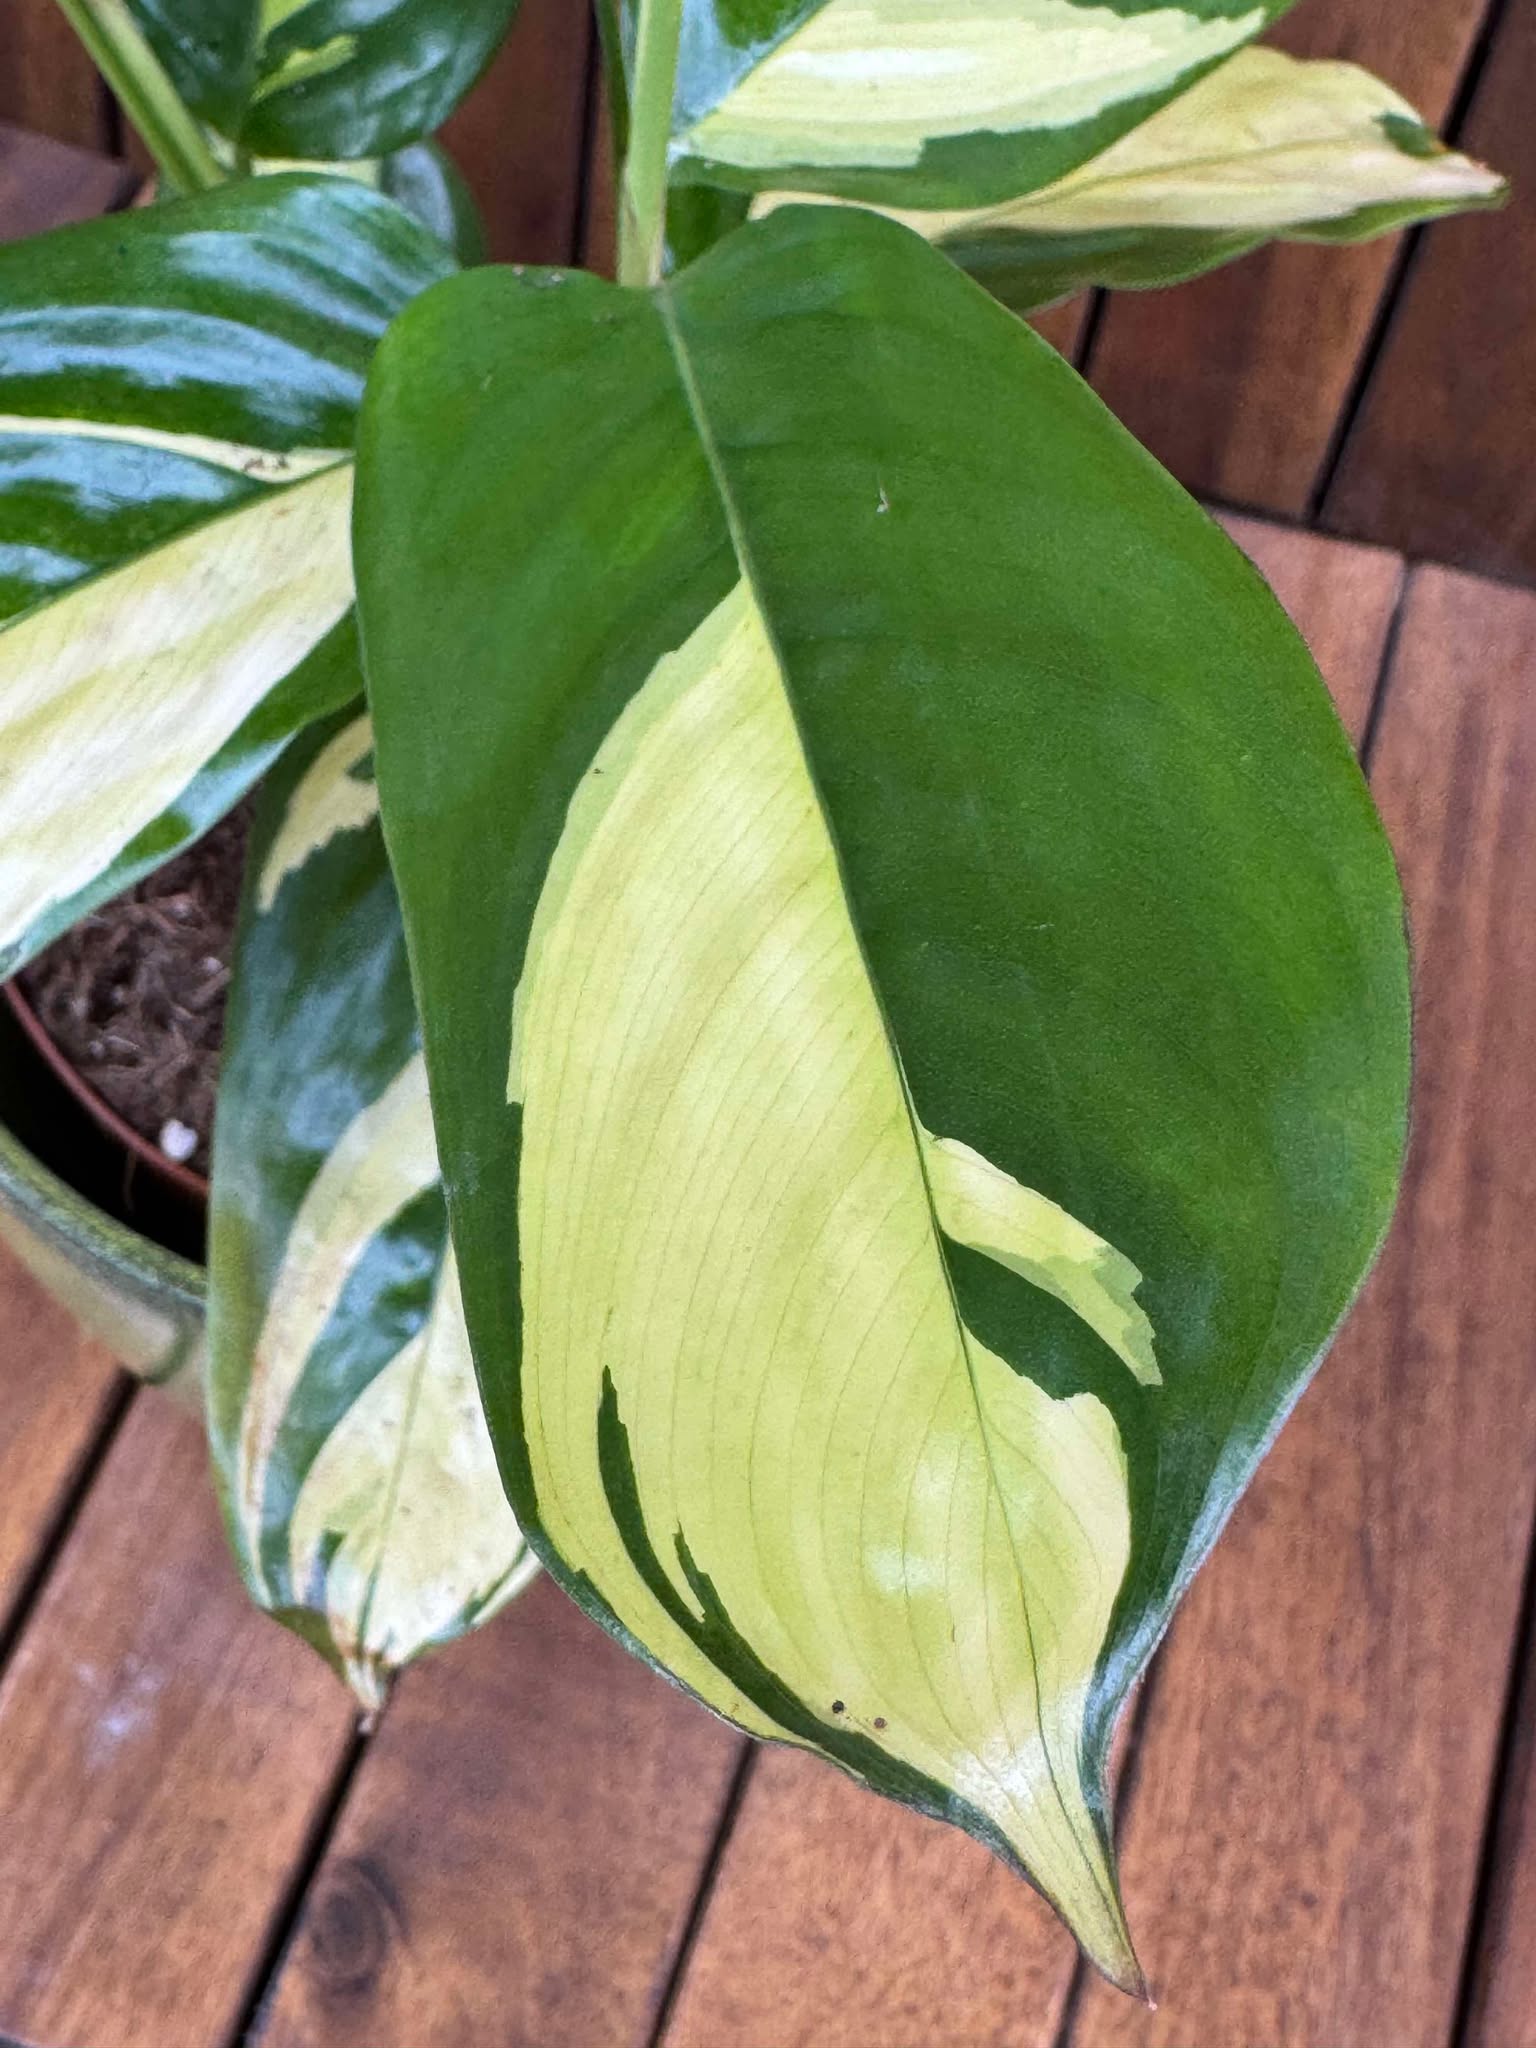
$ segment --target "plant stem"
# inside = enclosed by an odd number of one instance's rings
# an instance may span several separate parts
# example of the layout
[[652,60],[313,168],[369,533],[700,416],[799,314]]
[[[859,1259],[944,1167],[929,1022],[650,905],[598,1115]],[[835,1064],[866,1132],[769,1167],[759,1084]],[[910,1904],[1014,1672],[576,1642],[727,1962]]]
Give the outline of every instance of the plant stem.
[[181,193],[205,190],[225,182],[225,175],[203,134],[123,0],[57,0],[60,7],[151,154],[166,184]]
[[660,281],[664,261],[669,149],[681,27],[682,0],[640,0],[636,37],[633,95],[630,107],[628,143],[620,189],[618,274],[620,283],[644,287]]

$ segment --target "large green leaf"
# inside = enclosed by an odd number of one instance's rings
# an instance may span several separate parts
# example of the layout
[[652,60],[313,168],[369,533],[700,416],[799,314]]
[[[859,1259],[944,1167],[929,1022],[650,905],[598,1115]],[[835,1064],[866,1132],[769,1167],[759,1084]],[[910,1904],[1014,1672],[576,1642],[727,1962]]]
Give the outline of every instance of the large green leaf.
[[1103,1779],[1111,1723],[1180,1593],[1326,1343],[1386,1225],[1403,1137],[1408,1015],[1400,902],[1389,852],[1343,734],[1303,647],[1250,567],[1044,345],[911,234],[859,210],[787,209],[732,236],[654,296],[555,273],[473,272],[425,296],[385,341],[365,405],[355,546],[386,833],[402,893],[469,1327],[508,1491],[530,1539],[589,1610],[743,1727],[820,1750],[875,1787],[957,1821],[1027,1868],[1111,1976],[1139,1981],[1115,1894]]
[[262,156],[338,160],[382,155],[433,133],[474,84],[508,32],[518,0],[125,0],[189,106],[230,139]]
[[299,726],[359,693],[348,540],[351,438],[368,362],[382,329],[415,292],[453,269],[448,252],[390,202],[348,181],[319,177],[260,180],[0,249],[0,974],[210,826],[248,788]]
[[[1085,285],[1146,286],[1169,284],[1198,274],[1274,238],[1341,242],[1359,239],[1458,210],[1501,203],[1507,188],[1499,175],[1438,143],[1406,101],[1353,64],[1295,59],[1275,50],[1243,50],[1086,165],[1053,185],[993,207],[967,211],[892,210],[894,216],[941,247],[1014,310],[1026,313]],[[763,214],[804,194],[760,194],[753,211]]]
[[399,912],[378,826],[368,719],[354,710],[305,733],[265,782],[259,803],[221,1070],[210,1245],[210,1433],[237,1556],[253,1596],[316,1644],[344,1673],[366,1706],[379,1705],[391,1674],[425,1648],[456,1636],[503,1605],[536,1568],[505,1499],[477,1395],[446,1223]]
[[699,0],[685,7],[674,125],[675,176],[730,186],[803,189],[895,206],[970,207],[1000,202],[1059,178],[1105,148],[1262,30],[1290,0],[1111,0],[727,0]]

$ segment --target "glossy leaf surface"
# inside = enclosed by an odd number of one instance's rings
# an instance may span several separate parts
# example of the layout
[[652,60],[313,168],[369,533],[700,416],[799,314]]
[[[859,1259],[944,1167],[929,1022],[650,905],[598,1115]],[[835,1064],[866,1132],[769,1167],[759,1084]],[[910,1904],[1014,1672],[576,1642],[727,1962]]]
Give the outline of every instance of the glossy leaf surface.
[[1183,6],[1144,0],[1112,5],[1076,0],[744,0],[696,0],[685,8],[674,130],[675,171],[681,178],[755,189],[787,187],[894,205],[965,208],[999,202],[1057,179],[1104,149],[1264,29],[1288,0],[1187,0]]
[[210,1246],[210,1431],[237,1555],[252,1595],[324,1651],[369,1708],[380,1704],[391,1675],[427,1646],[450,1640],[503,1605],[536,1568],[505,1499],[475,1385],[447,1228],[399,912],[379,830],[367,718],[349,711],[303,735],[261,790],[221,1071]]
[[[1235,56],[1095,159],[1051,186],[991,208],[968,211],[894,211],[893,216],[934,242],[1017,312],[1028,312],[1087,285],[1150,286],[1173,283],[1215,267],[1273,238],[1348,242],[1466,208],[1499,204],[1507,188],[1498,174],[1439,144],[1397,93],[1352,64],[1299,60],[1270,49],[1250,49]],[[760,195],[753,211],[764,213],[803,194]]]
[[188,104],[221,132],[258,156],[313,159],[351,159],[382,155],[434,133],[472,86],[500,45],[516,12],[516,0],[126,0]]
[[862,211],[790,208],[731,237],[652,298],[557,273],[474,272],[426,296],[381,350],[363,422],[356,553],[385,826],[402,892],[469,1326],[506,1483],[529,1538],[588,1609],[743,1727],[819,1750],[876,1788],[959,1822],[1028,1870],[1118,1982],[1140,1981],[1115,1894],[1102,1776],[1112,1720],[1179,1595],[1342,1313],[1386,1223],[1402,1144],[1408,1009],[1400,905],[1390,857],[1344,737],[1302,645],[1248,565],[1048,349],[916,238]]
[[0,250],[0,973],[9,972],[60,930],[194,839],[233,804],[301,725],[359,693],[349,557],[350,445],[368,361],[385,324],[414,293],[453,268],[441,244],[378,195],[336,178],[274,178],[87,225]]

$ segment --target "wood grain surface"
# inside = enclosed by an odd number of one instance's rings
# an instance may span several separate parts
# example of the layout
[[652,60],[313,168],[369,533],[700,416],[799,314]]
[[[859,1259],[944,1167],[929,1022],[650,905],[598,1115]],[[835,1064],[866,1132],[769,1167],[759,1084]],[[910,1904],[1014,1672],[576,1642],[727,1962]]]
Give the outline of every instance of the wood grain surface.
[[1418,1065],[1411,1171],[1389,1247],[1345,1335],[1263,1469],[1175,1625],[1155,1689],[1123,1859],[1131,1918],[1163,2003],[1149,2015],[1095,1984],[1082,2001],[1070,2048],[1333,2048],[1355,2043],[1442,2048],[1451,2038],[1536,1498],[1536,1387],[1529,1368],[1536,1270],[1525,1249],[1536,1192],[1536,1149],[1515,1139],[1536,1117],[1536,922],[1527,914],[1536,886],[1536,709],[1527,682],[1536,651],[1536,598],[1434,570],[1412,580],[1375,749],[1374,782],[1403,867],[1416,950]]
[[54,0],[0,0],[0,119],[86,150],[107,150],[111,139],[108,100],[89,59]]
[[1517,1698],[1501,1806],[1491,1838],[1485,1915],[1475,1931],[1467,2027],[1462,2048],[1536,2048],[1536,1629],[1526,1639],[1523,1681]]
[[880,1800],[815,1759],[776,1749],[758,1759],[664,2042],[664,2048],[1000,2048],[1050,2048],[1074,1972],[1075,1948],[1047,1907],[980,1845],[955,1831]]
[[[1288,515],[1304,513],[1320,475],[1396,255],[1398,237],[1351,248],[1272,246],[1204,278],[1164,292],[1113,294],[1100,327],[1090,369],[1095,385],[1132,432],[1197,493]],[[1345,58],[1373,69],[1409,99],[1428,123],[1443,122],[1477,34],[1484,0],[1313,0],[1286,17],[1267,40],[1305,56]],[[1365,528],[1367,539],[1392,538]]]
[[1505,171],[1514,184],[1512,202],[1502,211],[1437,224],[1424,232],[1322,512],[1328,525],[1388,541],[1412,553],[1530,582],[1536,575],[1536,261],[1536,132],[1530,116],[1536,85],[1536,7],[1514,3],[1505,9],[1467,121],[1464,145]]
[[1029,324],[1070,362],[1076,363],[1087,329],[1094,294],[1087,292],[1080,292],[1031,316]]
[[545,1579],[484,1631],[425,1662],[402,1680],[356,1776],[340,1827],[311,1887],[297,1940],[277,1987],[261,2048],[477,2048],[526,2043],[552,2048],[645,2048],[741,1747],[740,1738],[622,1651]]
[[0,1683],[0,2031],[52,2048],[215,2048],[229,2039],[349,1742],[352,1718],[344,1692],[314,1654],[250,1607],[229,1559],[213,1501],[200,1425],[164,1396],[138,1394]]
[[486,220],[490,255],[494,260],[552,264],[572,261],[576,255],[591,52],[590,9],[573,0],[523,0],[513,30],[479,85],[449,121],[442,139],[470,184]]
[[3,1640],[65,1514],[88,1462],[121,1401],[125,1384],[102,1348],[82,1334],[66,1312],[0,1248],[0,1636]]
[[1364,734],[1375,693],[1388,634],[1402,594],[1404,570],[1400,556],[1383,548],[1329,542],[1307,531],[1230,513],[1221,522],[1263,575],[1304,636],[1356,746]]

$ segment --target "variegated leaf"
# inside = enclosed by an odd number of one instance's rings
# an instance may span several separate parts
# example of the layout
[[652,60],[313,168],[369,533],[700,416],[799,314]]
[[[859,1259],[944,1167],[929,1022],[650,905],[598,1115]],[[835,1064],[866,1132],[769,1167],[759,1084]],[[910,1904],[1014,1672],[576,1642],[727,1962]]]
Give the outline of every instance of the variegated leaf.
[[210,1266],[210,1428],[238,1558],[253,1595],[324,1651],[369,1708],[379,1704],[391,1674],[428,1646],[452,1639],[501,1606],[537,1568],[505,1500],[476,1390],[446,1219],[400,921],[379,830],[367,719],[348,713],[303,735],[261,791],[224,1053],[215,1148]]
[[381,155],[433,134],[476,80],[506,35],[518,0],[87,0],[91,9],[131,11],[186,103],[206,121],[254,155],[339,161]]
[[[1026,313],[1085,285],[1144,286],[1169,284],[1200,273],[1274,238],[1340,242],[1360,239],[1450,212],[1501,203],[1507,188],[1498,174],[1437,142],[1404,99],[1351,63],[1299,60],[1269,48],[1242,51],[1086,165],[1051,186],[990,208],[956,211],[886,210],[936,244],[1013,309]],[[759,215],[804,194],[760,194],[753,207]]]
[[453,268],[446,249],[387,200],[348,181],[317,177],[264,179],[0,249],[0,975],[12,971],[51,937],[199,835],[241,796],[301,725],[359,694],[349,546],[352,433],[369,357],[388,320],[415,292]]
[[1103,1784],[1110,1729],[1138,1669],[1349,1299],[1388,1216],[1403,1136],[1408,1008],[1400,903],[1390,857],[1342,732],[1301,644],[1248,566],[1043,344],[913,236],[859,209],[798,208],[741,230],[650,296],[570,276],[469,272],[407,311],[379,353],[361,436],[356,558],[385,827],[404,903],[469,1328],[506,1485],[530,1539],[588,1611],[752,1733],[814,1748],[876,1788],[960,1823],[1030,1873],[1117,1982],[1140,1983],[1116,1893]]
[[674,121],[674,172],[680,178],[754,189],[793,188],[892,205],[965,208],[998,202],[1051,182],[1100,152],[1258,34],[1290,0],[1121,0],[741,0],[687,0]]

